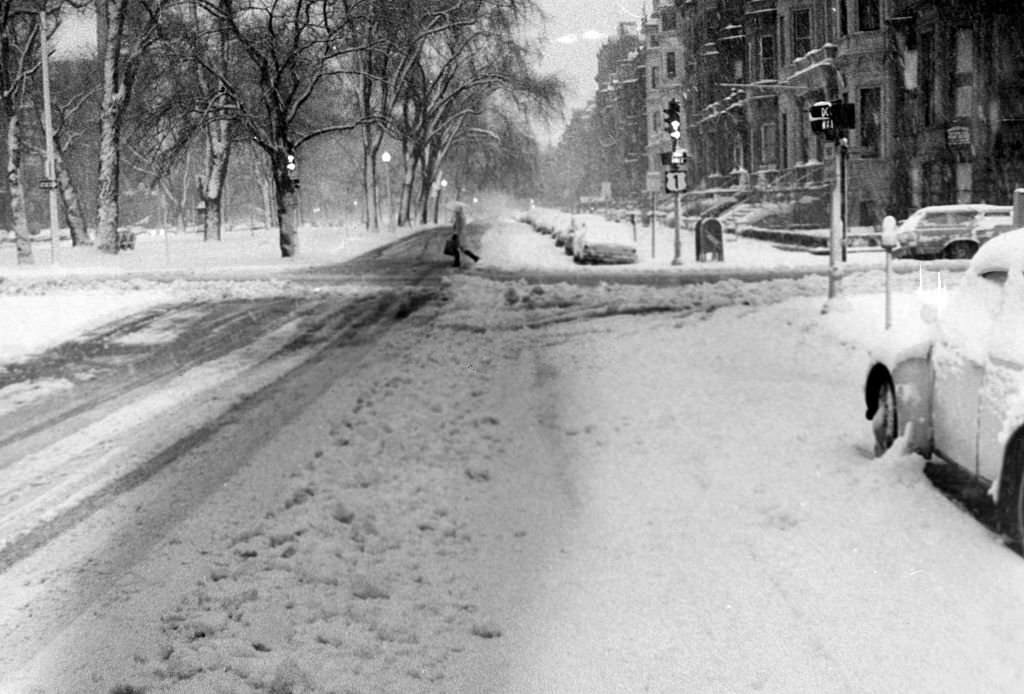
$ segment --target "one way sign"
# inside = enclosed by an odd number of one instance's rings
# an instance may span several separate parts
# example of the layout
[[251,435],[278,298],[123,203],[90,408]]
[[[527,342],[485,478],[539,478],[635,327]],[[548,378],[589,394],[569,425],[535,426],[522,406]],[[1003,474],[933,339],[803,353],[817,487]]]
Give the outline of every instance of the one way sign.
[[665,171],[665,192],[672,193],[676,193],[685,192],[687,188],[686,177],[686,171]]

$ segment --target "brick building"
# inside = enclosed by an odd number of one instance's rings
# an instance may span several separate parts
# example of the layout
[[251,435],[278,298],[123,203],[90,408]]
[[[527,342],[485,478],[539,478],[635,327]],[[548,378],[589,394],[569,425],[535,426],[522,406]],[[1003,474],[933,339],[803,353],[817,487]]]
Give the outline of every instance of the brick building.
[[[1012,3],[995,0],[704,0],[661,0],[644,26],[647,77],[648,165],[652,173],[662,170],[656,154],[668,148],[660,118],[669,97],[680,98],[684,106],[690,162],[690,201],[729,190],[741,199],[788,201],[795,223],[827,223],[827,193],[834,177],[834,147],[810,132],[807,110],[814,101],[843,99],[856,105],[857,126],[849,133],[848,219],[852,225],[873,225],[886,213],[902,215],[921,205],[961,201],[1008,202],[1013,188],[1024,184],[1024,45],[1024,16]],[[669,49],[674,55],[678,82],[655,84]]]

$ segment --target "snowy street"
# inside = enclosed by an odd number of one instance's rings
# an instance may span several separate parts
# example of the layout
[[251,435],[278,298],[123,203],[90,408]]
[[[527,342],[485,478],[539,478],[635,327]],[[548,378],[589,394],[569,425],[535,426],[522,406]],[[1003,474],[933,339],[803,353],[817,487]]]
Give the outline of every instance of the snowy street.
[[[875,460],[862,394],[867,344],[882,328],[881,272],[870,268],[846,279],[848,306],[823,316],[825,277],[676,286],[529,284],[487,274],[516,270],[551,244],[524,226],[501,218],[479,240],[483,264],[466,272],[443,271],[438,297],[349,341],[328,342],[281,378],[267,374],[267,390],[224,414],[222,426],[138,485],[131,486],[0,572],[0,693],[18,694],[122,694],[462,692],[503,694],[649,692],[1019,693],[1024,682],[1024,560],[924,477],[922,458],[893,451]],[[896,321],[911,321],[919,311],[916,275],[897,278]],[[324,302],[304,284],[296,300]]]

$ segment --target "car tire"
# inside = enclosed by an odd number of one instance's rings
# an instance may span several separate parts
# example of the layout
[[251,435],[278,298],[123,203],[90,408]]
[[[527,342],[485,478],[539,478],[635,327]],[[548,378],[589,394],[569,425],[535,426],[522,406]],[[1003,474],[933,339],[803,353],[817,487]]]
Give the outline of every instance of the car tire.
[[1019,544],[1024,543],[1024,432],[1018,432],[1011,440],[1006,449],[1000,484],[1000,530],[1010,537],[1012,541]]
[[871,422],[875,440],[875,457],[883,455],[891,446],[898,436],[898,419],[894,387],[890,378],[886,378],[877,386],[876,399],[876,410]]
[[949,259],[970,259],[976,253],[976,249],[971,243],[961,242],[951,244],[945,249],[944,256]]

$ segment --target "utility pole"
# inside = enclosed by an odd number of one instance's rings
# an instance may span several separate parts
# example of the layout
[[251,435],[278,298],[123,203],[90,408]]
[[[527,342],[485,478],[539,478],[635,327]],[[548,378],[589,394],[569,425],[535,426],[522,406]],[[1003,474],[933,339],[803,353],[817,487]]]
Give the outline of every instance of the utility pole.
[[842,264],[846,261],[845,204],[845,193],[847,174],[848,140],[845,133],[855,126],[854,104],[838,101],[819,101],[810,106],[810,124],[813,132],[834,143],[834,178],[831,196],[830,215],[828,291],[828,298],[832,299],[841,294]]
[[47,19],[45,11],[40,11],[40,34],[41,68],[42,77],[46,160],[45,165],[45,178],[40,186],[48,190],[51,239],[51,263],[57,263],[57,250],[59,238],[59,222],[58,195],[55,167],[55,154],[49,74],[47,38]]

